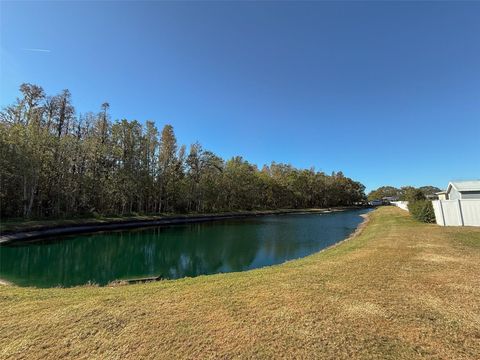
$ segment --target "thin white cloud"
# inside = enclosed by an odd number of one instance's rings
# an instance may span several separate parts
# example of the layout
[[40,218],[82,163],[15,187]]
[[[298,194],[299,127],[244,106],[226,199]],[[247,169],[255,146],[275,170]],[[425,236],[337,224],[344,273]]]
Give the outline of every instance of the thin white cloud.
[[52,51],[48,49],[36,48],[24,48],[22,50],[27,51],[38,52],[42,52],[49,53]]

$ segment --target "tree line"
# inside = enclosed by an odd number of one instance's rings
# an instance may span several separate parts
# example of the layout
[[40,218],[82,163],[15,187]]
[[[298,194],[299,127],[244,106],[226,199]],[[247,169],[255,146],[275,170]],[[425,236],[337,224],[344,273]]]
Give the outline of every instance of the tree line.
[[379,188],[371,191],[368,195],[368,200],[380,200],[386,197],[395,197],[402,201],[406,201],[414,199],[417,201],[419,196],[424,198],[427,196],[434,195],[442,190],[438,188],[433,186],[424,186],[417,188],[410,186],[406,186],[399,188],[394,187],[390,186],[383,186]]
[[172,125],[166,124],[160,132],[151,120],[143,124],[135,120],[110,120],[109,103],[103,103],[98,111],[77,115],[68,89],[54,96],[47,96],[41,86],[30,84],[21,84],[20,95],[14,103],[0,111],[0,215],[5,218],[60,217],[101,214],[108,215],[179,213],[195,212],[202,213],[243,210],[347,206],[364,200],[364,186],[338,172],[329,175],[310,169],[299,169],[287,164],[273,163],[260,169],[239,156],[225,160],[195,143],[188,148],[178,145]]

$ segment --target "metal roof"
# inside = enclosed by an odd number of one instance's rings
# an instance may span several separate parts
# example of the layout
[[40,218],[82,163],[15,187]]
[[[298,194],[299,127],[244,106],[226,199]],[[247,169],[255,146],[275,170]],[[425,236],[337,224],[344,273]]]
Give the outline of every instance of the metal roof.
[[471,191],[480,191],[480,180],[471,180],[469,181],[458,181],[450,182],[447,189],[447,193],[449,191],[451,186],[453,186],[456,190],[460,192]]

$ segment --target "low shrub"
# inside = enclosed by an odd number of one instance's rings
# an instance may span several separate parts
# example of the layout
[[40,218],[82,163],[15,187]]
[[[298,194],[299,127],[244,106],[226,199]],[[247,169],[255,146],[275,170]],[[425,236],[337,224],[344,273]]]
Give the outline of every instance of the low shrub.
[[428,223],[435,223],[435,216],[432,204],[432,202],[427,200],[419,200],[415,201],[409,201],[408,208],[411,215],[416,219],[423,222]]

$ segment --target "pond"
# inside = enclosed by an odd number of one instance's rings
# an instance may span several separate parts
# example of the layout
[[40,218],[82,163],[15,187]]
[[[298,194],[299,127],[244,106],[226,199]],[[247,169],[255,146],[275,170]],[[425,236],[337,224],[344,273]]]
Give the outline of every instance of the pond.
[[105,285],[116,280],[158,276],[167,279],[172,279],[209,274],[242,271],[280,263],[312,254],[348,237],[364,219],[360,216],[369,210],[364,209],[322,214],[300,214],[274,215],[191,224],[142,228],[138,229],[60,237],[33,242],[0,246],[0,278],[21,286],[50,287],[59,286],[68,287],[90,283]]

